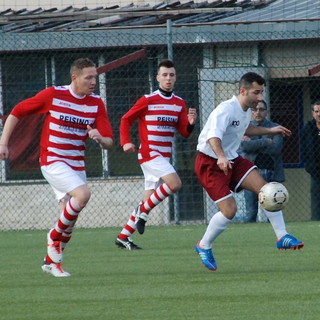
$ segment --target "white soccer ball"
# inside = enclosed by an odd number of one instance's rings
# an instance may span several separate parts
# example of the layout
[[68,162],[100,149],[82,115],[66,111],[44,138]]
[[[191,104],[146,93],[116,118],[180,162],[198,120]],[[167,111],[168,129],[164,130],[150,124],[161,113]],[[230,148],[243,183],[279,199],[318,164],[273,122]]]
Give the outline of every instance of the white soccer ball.
[[271,212],[276,211],[282,210],[288,202],[289,200],[289,194],[285,186],[280,183],[276,182],[269,182],[262,187],[258,195],[258,200],[262,207]]

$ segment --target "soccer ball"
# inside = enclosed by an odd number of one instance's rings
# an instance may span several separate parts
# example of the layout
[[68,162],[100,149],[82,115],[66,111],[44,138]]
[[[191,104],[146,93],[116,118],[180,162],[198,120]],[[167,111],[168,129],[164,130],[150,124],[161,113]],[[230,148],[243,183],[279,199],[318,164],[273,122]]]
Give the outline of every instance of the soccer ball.
[[276,211],[282,210],[288,202],[289,200],[289,194],[285,186],[280,183],[276,182],[269,182],[262,187],[258,195],[258,200],[262,207],[271,212]]

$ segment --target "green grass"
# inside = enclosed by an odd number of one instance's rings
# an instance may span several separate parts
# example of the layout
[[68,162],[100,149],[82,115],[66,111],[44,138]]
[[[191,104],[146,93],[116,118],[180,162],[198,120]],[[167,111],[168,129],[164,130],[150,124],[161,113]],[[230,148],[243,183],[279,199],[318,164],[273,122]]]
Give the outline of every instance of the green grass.
[[46,231],[17,231],[0,233],[0,273],[0,319],[9,320],[101,320],[189,320],[243,320],[290,320],[319,319],[320,309],[319,244],[319,232],[320,224],[315,222],[288,223],[288,231],[305,241],[305,248],[300,251],[279,251],[275,249],[275,237],[269,224],[232,224],[215,242],[214,251],[219,269],[214,273],[202,267],[199,257],[194,252],[193,247],[205,230],[206,226],[147,227],[144,236],[135,235],[133,240],[145,249],[136,251],[121,250],[115,247],[114,239],[120,229],[111,228],[103,229],[83,229],[75,230],[73,238],[65,252],[65,269],[73,274],[70,278],[56,278],[42,272],[40,268],[41,261],[45,253]]

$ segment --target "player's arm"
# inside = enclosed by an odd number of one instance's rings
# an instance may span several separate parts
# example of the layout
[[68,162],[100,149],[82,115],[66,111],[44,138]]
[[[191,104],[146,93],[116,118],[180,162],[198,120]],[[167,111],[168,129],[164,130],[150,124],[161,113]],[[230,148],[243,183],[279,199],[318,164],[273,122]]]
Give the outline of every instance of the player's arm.
[[195,125],[197,118],[197,112],[195,108],[190,108],[189,107],[187,116],[188,118],[189,126],[195,127],[193,126]]
[[48,112],[49,105],[51,104],[47,102],[52,100],[53,91],[53,87],[49,87],[41,91],[34,96],[30,98],[24,100],[18,103],[12,110],[5,123],[0,141],[0,158],[4,159],[8,158],[9,154],[8,149],[8,144],[11,136],[16,126],[21,118],[28,115],[37,113],[39,114]]
[[138,100],[135,104],[127,113],[122,116],[120,123],[120,145],[122,146],[124,151],[128,153],[131,153],[135,151],[135,146],[131,141],[131,137],[130,133],[131,127],[135,120],[139,118],[145,111],[147,109],[148,103],[147,99],[144,96],[139,99]]
[[93,128],[89,125],[87,125],[88,134],[90,138],[94,140],[98,143],[99,143],[102,148],[105,149],[111,149],[113,146],[113,139],[110,137],[103,137],[100,133],[98,129]]
[[130,142],[123,145],[123,151],[127,153],[131,153],[135,152],[136,149],[134,144]]
[[232,168],[232,164],[226,157],[221,144],[221,140],[219,138],[213,137],[208,140],[209,145],[217,156],[218,157],[217,162],[218,167],[227,175],[228,171],[228,170]]
[[0,157],[2,160],[7,159],[9,155],[8,146],[10,138],[15,128],[19,121],[19,118],[10,114],[6,120],[4,126],[2,135],[0,139]]
[[284,136],[289,136],[291,135],[291,131],[288,129],[284,127],[279,125],[279,126],[269,128],[265,127],[255,126],[250,124],[247,129],[245,133],[245,135],[251,136],[262,135],[275,135],[280,134]]
[[188,108],[184,105],[181,112],[177,126],[178,131],[183,137],[188,138],[191,134],[193,131],[197,118],[197,113],[195,108],[191,108],[187,109]]
[[107,109],[105,105],[101,99],[101,103],[99,106],[98,114],[96,118],[96,121],[93,128],[93,125],[88,125],[87,127],[89,139],[90,138],[94,140],[98,143],[100,144],[101,148],[106,149],[110,149],[112,148],[114,144],[113,137],[113,132],[111,124],[109,120]]

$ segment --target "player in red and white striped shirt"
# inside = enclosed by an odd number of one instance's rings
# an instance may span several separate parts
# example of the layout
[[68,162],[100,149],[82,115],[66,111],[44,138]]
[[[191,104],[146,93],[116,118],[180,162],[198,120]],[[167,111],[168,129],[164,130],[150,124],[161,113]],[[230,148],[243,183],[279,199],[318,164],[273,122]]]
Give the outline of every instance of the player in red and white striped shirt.
[[140,234],[144,233],[145,224],[148,219],[149,212],[157,205],[170,195],[178,191],[181,187],[181,181],[170,161],[175,132],[178,131],[183,137],[187,138],[191,133],[197,118],[196,110],[193,108],[187,109],[184,100],[173,93],[174,85],[176,81],[176,71],[173,63],[169,60],[165,60],[159,63],[158,69],[157,80],[159,84],[159,89],[150,94],[142,96],[129,111],[122,117],[120,127],[120,141],[124,151],[128,153],[132,153],[136,150],[135,145],[131,142],[130,129],[135,120],[139,120],[139,132],[140,144],[138,152],[138,159],[145,178],[145,190],[142,201],[137,208],[132,213],[127,223],[118,236],[115,243],[121,248],[125,248],[129,250],[142,249],[133,243],[130,237],[137,229]]
[[21,102],[15,106],[6,121],[0,143],[0,158],[5,159],[9,157],[8,143],[14,129],[21,118],[28,115],[39,113],[46,114],[41,136],[40,147],[40,164],[42,173],[53,189],[60,204],[61,210],[60,218],[53,229],[47,234],[47,251],[42,270],[58,277],[63,277],[71,275],[62,269],[62,253],[72,234],[73,229],[80,212],[86,205],[91,195],[87,184],[85,166],[85,142],[88,137],[96,141],[104,149],[110,149],[113,145],[113,134],[104,103],[101,98],[93,93],[96,85],[97,70],[94,63],[89,58],[80,58],[73,63],[70,70],[71,78],[71,84],[67,86],[51,87],[43,90],[34,96]]

